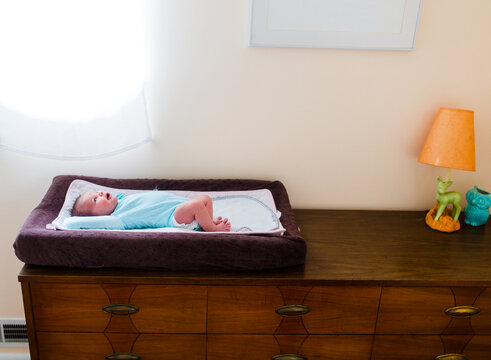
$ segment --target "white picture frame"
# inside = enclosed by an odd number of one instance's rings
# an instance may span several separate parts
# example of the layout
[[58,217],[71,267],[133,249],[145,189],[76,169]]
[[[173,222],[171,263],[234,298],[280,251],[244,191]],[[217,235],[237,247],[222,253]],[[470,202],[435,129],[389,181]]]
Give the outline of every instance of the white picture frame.
[[414,50],[422,0],[267,0],[251,0],[251,18],[249,46],[268,47],[330,48],[341,49],[400,50]]

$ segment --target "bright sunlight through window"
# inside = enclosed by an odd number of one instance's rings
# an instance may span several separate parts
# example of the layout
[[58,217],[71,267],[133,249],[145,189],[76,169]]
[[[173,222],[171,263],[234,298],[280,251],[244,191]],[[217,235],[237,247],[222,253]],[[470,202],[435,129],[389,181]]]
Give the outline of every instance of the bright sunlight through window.
[[[2,118],[11,118],[11,123],[0,120],[0,145],[26,152],[36,152],[11,143],[11,130],[15,132],[16,125],[12,122],[23,123],[36,120],[39,130],[39,122],[46,121],[49,129],[63,129],[62,134],[72,140],[82,136],[84,131],[79,124],[85,123],[103,129],[107,126],[120,128],[126,125],[117,121],[133,121],[130,132],[138,122],[145,129],[138,139],[131,139],[131,134],[122,135],[127,143],[119,143],[104,149],[98,144],[94,144],[99,149],[82,149],[89,144],[79,144],[78,150],[73,144],[60,146],[69,153],[53,154],[43,145],[41,155],[60,157],[91,157],[122,150],[149,138],[142,84],[144,69],[144,0],[0,0],[0,114]],[[33,136],[15,136],[32,140]],[[78,125],[70,131],[69,125]],[[69,131],[80,133],[76,136]]]

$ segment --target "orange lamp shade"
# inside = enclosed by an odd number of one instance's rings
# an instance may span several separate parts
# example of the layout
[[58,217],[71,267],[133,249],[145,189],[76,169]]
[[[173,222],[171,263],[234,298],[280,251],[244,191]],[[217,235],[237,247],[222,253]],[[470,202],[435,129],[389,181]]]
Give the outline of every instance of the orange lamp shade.
[[475,147],[474,124],[474,112],[469,110],[454,109],[448,108],[441,108],[433,124],[419,157],[418,161],[427,164],[443,167],[462,170],[475,171]]

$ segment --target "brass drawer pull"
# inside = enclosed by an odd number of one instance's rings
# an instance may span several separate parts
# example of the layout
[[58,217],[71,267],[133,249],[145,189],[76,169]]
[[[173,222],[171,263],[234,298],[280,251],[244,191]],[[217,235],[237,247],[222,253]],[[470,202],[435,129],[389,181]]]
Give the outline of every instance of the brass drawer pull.
[[434,357],[434,360],[468,360],[468,359],[465,355],[459,354],[445,354]]
[[106,356],[106,360],[140,360],[141,358],[140,356],[132,353],[113,353],[113,354]]
[[453,307],[446,310],[445,309],[445,314],[446,314],[453,317],[461,318],[474,316],[480,313],[480,309],[472,306],[456,306],[458,307]]
[[136,306],[128,304],[113,304],[102,307],[102,310],[107,313],[114,315],[130,315],[135,313],[139,311],[139,308]]
[[271,360],[307,360],[307,358],[302,355],[292,354],[280,354],[272,357]]
[[285,317],[289,317],[302,316],[307,314],[311,311],[310,307],[302,305],[286,305],[284,306],[279,307],[274,311],[278,314]]

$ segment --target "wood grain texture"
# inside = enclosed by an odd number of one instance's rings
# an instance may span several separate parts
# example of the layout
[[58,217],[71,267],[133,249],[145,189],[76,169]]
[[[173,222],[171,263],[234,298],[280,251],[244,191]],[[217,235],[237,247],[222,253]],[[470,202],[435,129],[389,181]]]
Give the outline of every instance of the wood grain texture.
[[34,319],[37,331],[84,331],[103,332],[110,320],[110,315],[102,311],[102,307],[110,304],[108,297],[102,287],[98,284],[54,284],[32,283],[31,288]]
[[176,272],[153,270],[119,269],[67,269],[27,266],[19,274],[20,281],[42,277],[44,282],[54,281],[108,283],[191,284],[256,285],[294,285],[305,286],[305,281],[312,285],[362,285],[415,286],[491,286],[491,268],[488,263],[491,256],[491,226],[472,227],[464,224],[459,232],[449,234],[437,232],[429,228],[424,221],[425,212],[407,211],[302,210],[295,210],[296,220],[307,243],[307,255],[306,264],[289,268],[257,272],[250,271]]
[[310,360],[343,360],[347,359],[370,360],[372,336],[364,335],[310,335],[305,341],[300,349],[300,353],[305,356]]
[[436,286],[443,283],[463,284],[467,286],[476,282],[491,283],[491,269],[488,265],[491,254],[491,226],[475,227],[464,225],[461,231],[449,234],[432,230],[424,222],[425,212],[399,211],[370,211],[306,210],[295,212],[302,234],[308,242],[308,251],[306,267],[303,273],[305,278],[362,281],[379,281],[384,285],[429,285]]
[[209,334],[207,341],[207,360],[230,360],[234,359],[247,360],[270,359],[274,356],[280,354],[280,348],[274,336],[270,335],[217,335]]
[[[478,298],[483,292],[486,288],[474,287],[476,288],[455,287],[450,289],[453,293],[455,298],[455,306],[473,306]],[[472,322],[479,318],[480,312],[479,314],[468,317],[461,318],[455,317],[450,317],[451,320],[447,327],[442,334],[450,335],[455,334],[474,334]],[[488,307],[491,306],[491,304],[486,304],[483,310],[486,312]]]
[[452,318],[445,314],[445,310],[454,306],[455,302],[453,294],[450,288],[440,288],[436,287],[428,288],[423,287],[419,288],[403,287],[402,288],[388,287],[382,289],[382,294],[376,332],[379,334],[425,334],[429,335],[433,334],[438,335],[442,334],[450,322]]
[[174,334],[170,335],[154,334],[141,334],[133,347],[132,352],[140,355],[142,359],[161,360],[206,360],[206,335],[182,335]]
[[465,335],[444,335],[440,336],[440,338],[444,347],[444,354],[462,354],[465,349],[467,345],[472,339],[474,335],[469,334]]
[[426,359],[434,359],[436,356],[446,354],[462,354],[468,357],[469,360],[489,360],[490,356],[491,340],[491,336],[474,336],[470,335],[452,336],[418,335],[376,335],[374,343],[372,360],[403,360]]
[[303,317],[304,324],[309,334],[373,334],[375,330],[375,325],[381,291],[379,287],[351,286],[315,286],[305,298],[304,304],[310,306],[312,311]]
[[280,290],[276,287],[254,286],[210,286],[208,292],[208,333],[237,334],[273,334],[280,324],[282,317],[274,312],[276,308],[285,304]]
[[487,335],[488,336],[476,335],[470,341],[463,352],[464,356],[465,355],[471,360],[489,360],[491,356],[491,336]]
[[[283,335],[208,335],[208,360],[228,360],[237,359],[246,360],[271,359],[272,356],[282,354],[299,354],[304,356],[311,360],[341,360],[350,359],[369,360],[372,340],[372,336],[354,335],[313,335],[309,336]],[[293,344],[293,346],[288,346],[288,344]]]
[[[275,332],[275,334],[307,334],[307,330],[305,327],[303,320],[305,315],[300,316],[282,316],[280,325],[278,327]],[[282,295],[285,305],[304,305],[305,298],[312,289],[312,287],[281,286],[279,289]]]
[[133,349],[134,344],[140,335],[136,333],[105,333],[105,335],[111,345],[112,349],[114,353],[131,353]]
[[445,354],[445,349],[439,336],[435,335],[428,336],[420,335],[376,335],[374,340],[372,357],[371,360],[400,360],[433,359],[439,355]]
[[30,283],[21,283],[23,301],[25,318],[26,318],[26,324],[28,337],[29,347],[29,352],[32,359],[37,359],[38,357],[37,341],[36,336],[36,332],[33,313],[30,288]]
[[474,306],[479,308],[482,311],[477,315],[471,318],[471,325],[474,331],[478,335],[491,335],[491,288],[486,288],[479,296],[475,301]]
[[302,347],[305,342],[309,337],[309,335],[275,335],[274,337],[279,346],[279,354],[302,354]]
[[[471,227],[466,225],[457,233],[445,234],[429,229],[424,222],[425,212],[376,211],[296,210],[296,216],[308,249],[306,265],[260,272],[245,271],[171,272],[159,270],[111,269],[65,269],[25,265],[18,276],[22,286],[32,360],[72,359],[100,359],[116,348],[138,350],[149,359],[267,359],[284,351],[302,353],[310,359],[342,359],[349,358],[379,360],[431,359],[447,351],[462,352],[472,360],[488,359],[491,352],[491,226]],[[101,307],[115,301],[128,302],[141,308],[139,312],[107,326],[110,316],[101,311]],[[282,319],[273,309],[292,302],[309,306],[313,310],[300,318]],[[451,319],[443,311],[457,305],[472,305],[481,308],[481,313],[469,319]]]
[[39,355],[39,360],[64,360],[68,359],[87,360],[103,359],[114,352],[110,343],[104,334],[100,333],[65,333],[43,332],[37,332]]
[[177,286],[147,285],[138,285],[130,298],[131,303],[139,306],[139,311],[130,317],[139,332],[146,333],[206,333],[206,325],[207,290],[205,286]]
[[[163,360],[205,360],[206,356],[206,335],[177,335],[143,334],[138,336],[135,341],[136,334],[110,334],[111,337],[120,337],[121,339],[113,341],[113,345],[103,333],[57,333],[43,332],[38,334],[39,344],[39,358],[42,360],[64,360],[68,359],[89,360],[105,359],[106,356],[117,352],[124,352],[129,351],[134,354],[139,355],[142,359]],[[121,346],[124,342],[125,336],[127,340],[126,346]]]
[[[102,287],[108,296],[110,304],[123,304],[130,305],[130,298],[136,286],[134,285],[106,284],[102,284]],[[119,312],[111,313],[109,322],[104,332],[120,332],[127,333],[129,332],[134,333],[139,332],[134,325],[128,312],[122,311],[124,312]]]

